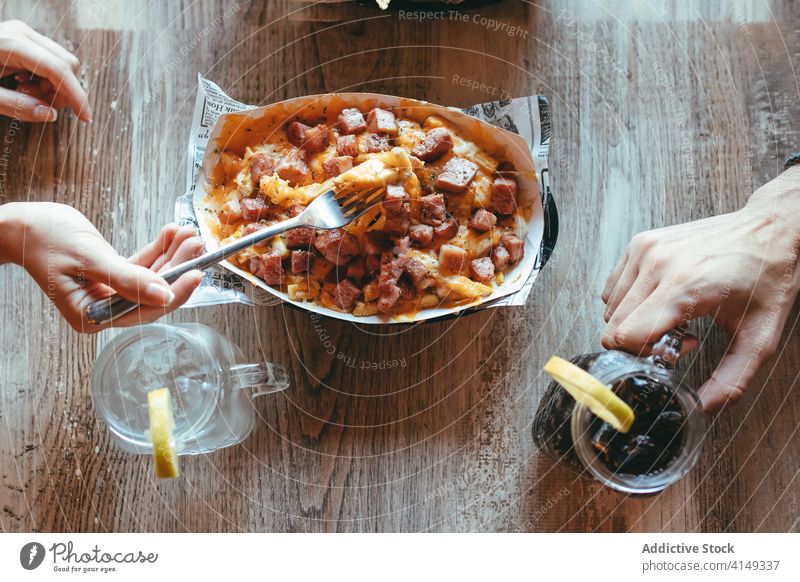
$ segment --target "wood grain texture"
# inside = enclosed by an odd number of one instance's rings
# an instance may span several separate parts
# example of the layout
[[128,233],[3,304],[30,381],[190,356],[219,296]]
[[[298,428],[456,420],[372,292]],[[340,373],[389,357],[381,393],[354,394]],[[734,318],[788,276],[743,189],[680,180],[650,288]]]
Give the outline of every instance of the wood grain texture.
[[[0,18],[20,18],[78,52],[96,116],[92,125],[80,126],[70,114],[47,128],[0,120],[0,139],[11,140],[2,200],[55,200],[72,204],[87,214],[121,252],[133,252],[172,218],[174,197],[184,188],[184,151],[199,71],[247,103],[266,103],[299,95],[347,89],[386,92],[462,107],[493,96],[454,83],[454,74],[517,96],[540,92],[550,97],[553,109],[552,175],[562,225],[557,250],[525,308],[492,310],[446,322],[387,329],[361,328],[283,308],[259,309],[231,306],[182,311],[170,320],[203,322],[226,334],[252,358],[279,362],[290,371],[292,389],[281,395],[257,400],[258,428],[243,445],[183,461],[183,477],[174,483],[154,483],[150,460],[118,452],[91,407],[88,384],[93,362],[108,333],[90,338],[74,334],[21,269],[0,267],[0,425],[0,528],[4,531],[792,531],[800,530],[800,427],[798,310],[792,313],[779,352],[738,407],[713,418],[704,456],[690,476],[658,497],[632,500],[578,478],[538,453],[529,434],[533,415],[546,383],[540,365],[553,353],[568,355],[597,349],[603,322],[599,290],[630,236],[642,230],[735,210],[758,185],[775,176],[788,153],[798,149],[800,16],[789,1],[671,2],[509,1],[480,11],[479,17],[521,27],[514,37],[481,23],[446,20],[420,22],[349,5],[312,6],[292,1],[226,3],[194,2],[24,0],[0,5]],[[709,376],[729,340],[705,321],[696,325],[704,348],[682,366],[683,381],[696,386]],[[361,368],[394,359],[403,366],[381,370]]]

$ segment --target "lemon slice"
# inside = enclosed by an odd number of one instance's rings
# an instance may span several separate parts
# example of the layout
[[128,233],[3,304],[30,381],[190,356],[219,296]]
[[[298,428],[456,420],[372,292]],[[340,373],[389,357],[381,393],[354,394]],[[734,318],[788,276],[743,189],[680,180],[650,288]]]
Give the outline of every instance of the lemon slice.
[[594,414],[611,425],[617,430],[624,433],[628,432],[632,425],[635,417],[632,409],[611,390],[612,389],[584,370],[567,360],[553,355],[543,369],[579,403],[585,406]]
[[172,434],[174,427],[174,422],[171,398],[169,388],[161,388],[148,392],[148,407],[150,423],[150,437],[152,441],[155,464],[155,473],[157,478],[175,478],[179,476],[178,459],[175,443]]

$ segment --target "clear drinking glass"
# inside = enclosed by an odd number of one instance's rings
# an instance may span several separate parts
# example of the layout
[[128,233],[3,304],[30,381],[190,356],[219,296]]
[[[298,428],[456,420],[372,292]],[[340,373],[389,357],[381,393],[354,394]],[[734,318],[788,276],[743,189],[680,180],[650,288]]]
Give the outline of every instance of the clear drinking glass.
[[[684,330],[676,330],[667,334],[656,344],[650,357],[644,358],[615,350],[578,356],[570,360],[610,387],[619,395],[624,392],[627,398],[636,398],[638,405],[632,407],[639,420],[631,437],[639,439],[650,448],[650,458],[656,458],[659,463],[650,465],[650,470],[633,470],[623,468],[635,449],[625,445],[622,467],[611,468],[604,460],[603,449],[618,433],[611,431],[584,406],[578,403],[555,381],[548,387],[535,416],[532,429],[535,444],[548,456],[621,492],[635,494],[650,494],[658,492],[685,476],[698,460],[706,430],[706,419],[695,391],[690,387],[679,383],[674,374],[674,366],[679,357]],[[664,433],[664,426],[672,431]]]
[[178,446],[178,454],[187,455],[205,453],[242,442],[253,429],[256,420],[251,398],[284,390],[289,386],[287,374],[281,366],[268,363],[246,363],[241,350],[218,332],[204,325],[192,324],[151,324],[130,328],[114,337],[99,355],[92,374],[91,391],[94,407],[107,426],[119,447],[130,453],[151,454],[153,449],[148,437],[149,419],[147,396],[149,391],[163,387],[170,388],[175,420],[174,438]]

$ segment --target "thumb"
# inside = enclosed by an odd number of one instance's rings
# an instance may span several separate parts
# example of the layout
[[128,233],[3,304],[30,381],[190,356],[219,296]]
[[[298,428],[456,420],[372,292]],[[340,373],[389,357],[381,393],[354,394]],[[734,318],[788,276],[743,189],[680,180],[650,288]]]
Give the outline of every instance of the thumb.
[[762,363],[766,358],[766,354],[741,336],[735,336],[729,349],[722,359],[709,380],[698,391],[703,408],[707,412],[714,412],[736,401],[743,395],[744,391],[753,379]]
[[43,101],[31,95],[16,91],[0,87],[0,114],[11,118],[29,122],[48,122],[57,120],[57,110],[51,107]]
[[134,264],[125,259],[109,248],[87,258],[87,264],[84,270],[86,276],[92,280],[109,286],[126,299],[145,305],[158,306],[168,305],[174,300],[175,295],[167,282],[155,272],[142,266]]

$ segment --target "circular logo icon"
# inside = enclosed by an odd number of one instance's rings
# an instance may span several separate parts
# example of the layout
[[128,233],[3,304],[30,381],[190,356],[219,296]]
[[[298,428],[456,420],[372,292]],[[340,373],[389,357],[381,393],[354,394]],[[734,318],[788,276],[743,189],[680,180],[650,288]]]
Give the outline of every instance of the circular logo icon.
[[20,562],[23,568],[27,570],[33,570],[40,566],[45,557],[45,549],[43,545],[37,542],[30,542],[23,546],[20,552]]

